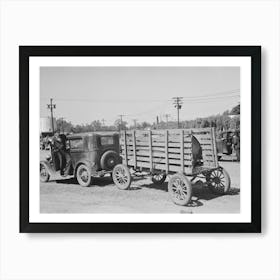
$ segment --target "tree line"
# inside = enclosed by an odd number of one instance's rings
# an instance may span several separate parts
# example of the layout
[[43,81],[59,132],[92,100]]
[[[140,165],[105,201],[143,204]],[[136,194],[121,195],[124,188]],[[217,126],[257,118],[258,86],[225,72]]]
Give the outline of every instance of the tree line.
[[[57,118],[57,127],[60,132],[67,133],[94,132],[92,131],[112,131],[130,129],[167,129],[177,128],[177,121],[171,121],[167,122],[161,121],[152,123],[146,122],[136,122],[132,125],[128,125],[127,121],[122,121],[119,119],[116,120],[113,125],[107,125],[103,124],[100,120],[95,120],[88,124],[78,125],[74,125],[62,118]],[[240,129],[240,104],[237,105],[230,110],[225,111],[221,114],[214,115],[207,117],[201,118],[197,118],[193,120],[183,120],[179,123],[181,128],[199,128],[216,127],[216,131],[224,131],[232,129]]]

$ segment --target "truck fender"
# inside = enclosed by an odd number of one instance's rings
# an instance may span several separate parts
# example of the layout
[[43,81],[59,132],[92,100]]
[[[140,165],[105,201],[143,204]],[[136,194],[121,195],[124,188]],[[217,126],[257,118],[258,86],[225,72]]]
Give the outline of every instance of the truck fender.
[[87,160],[81,160],[77,162],[74,169],[74,174],[76,178],[76,173],[78,168],[81,164],[85,164],[86,165],[91,169],[92,173],[92,176],[96,171],[96,164],[91,162]]
[[40,160],[40,164],[44,165],[44,166],[47,170],[50,175],[55,175],[56,172],[55,171],[49,162],[45,160],[41,161]]

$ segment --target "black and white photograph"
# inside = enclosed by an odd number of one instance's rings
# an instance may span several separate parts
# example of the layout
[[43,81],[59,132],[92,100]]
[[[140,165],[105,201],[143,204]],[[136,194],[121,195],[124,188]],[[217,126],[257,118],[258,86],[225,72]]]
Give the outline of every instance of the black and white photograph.
[[0,5],[0,233],[0,279],[11,280],[94,280],[187,280],[280,280],[280,191],[277,178],[280,168],[280,93],[280,1],[276,0],[215,0],[89,1],[67,0],[59,1],[1,0]]
[[[22,47],[22,67],[28,66],[29,82],[29,117],[27,122],[25,106],[26,101],[22,98],[22,134],[26,133],[24,125],[29,125],[29,153],[30,157],[28,198],[22,188],[22,217],[28,212],[28,222],[35,224],[53,223],[57,226],[74,223],[87,227],[96,224],[94,231],[128,231],[124,224],[134,225],[129,231],[149,231],[153,226],[155,231],[177,231],[175,224],[183,231],[187,230],[230,231],[246,230],[242,228],[259,221],[258,216],[259,198],[257,176],[247,176],[255,172],[251,160],[259,155],[258,146],[253,143],[259,139],[258,126],[254,126],[256,136],[252,138],[251,114],[257,114],[257,110],[251,111],[251,104],[258,101],[258,62],[260,47],[113,47]],[[28,65],[24,59],[26,51],[30,53]],[[22,90],[28,89],[21,75]],[[252,189],[253,179],[257,182]],[[84,231],[79,225],[77,231]],[[257,230],[255,226],[248,230]],[[37,55],[32,57],[34,50]]]
[[187,214],[210,213],[240,213],[240,105],[240,67],[204,67],[40,67],[40,213],[178,213]]

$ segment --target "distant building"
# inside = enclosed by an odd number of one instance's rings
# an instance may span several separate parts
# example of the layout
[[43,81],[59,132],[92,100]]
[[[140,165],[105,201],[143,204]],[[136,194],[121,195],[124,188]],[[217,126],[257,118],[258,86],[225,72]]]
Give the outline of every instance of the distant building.
[[[48,135],[52,135],[53,131],[52,130],[52,121],[50,117],[41,117],[40,120],[40,134],[43,138],[44,137]],[[54,131],[58,130],[57,129],[57,125],[55,117],[53,120],[54,126]]]

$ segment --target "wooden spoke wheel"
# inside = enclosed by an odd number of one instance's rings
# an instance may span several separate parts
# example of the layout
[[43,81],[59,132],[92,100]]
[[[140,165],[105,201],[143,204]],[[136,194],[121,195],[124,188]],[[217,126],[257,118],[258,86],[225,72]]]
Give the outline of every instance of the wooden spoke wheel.
[[50,177],[50,175],[45,165],[41,163],[40,164],[40,181],[43,182],[48,182]]
[[79,184],[83,187],[87,187],[90,186],[91,182],[91,172],[90,168],[86,165],[84,164],[80,164],[78,168],[76,174],[77,180]]
[[155,184],[160,185],[164,183],[166,179],[166,174],[164,173],[154,173],[156,174],[152,174],[152,182]]
[[127,166],[122,164],[119,164],[115,166],[113,170],[112,177],[115,184],[119,189],[124,190],[129,189],[132,180],[130,172]]
[[220,194],[224,194],[228,192],[230,188],[231,182],[230,177],[226,170],[222,168],[218,168],[220,169],[216,169],[206,175],[206,181],[209,187],[213,193]]
[[192,186],[190,181],[183,174],[177,173],[171,177],[168,183],[168,191],[174,203],[176,204],[185,206],[186,205],[191,201],[192,193]]

